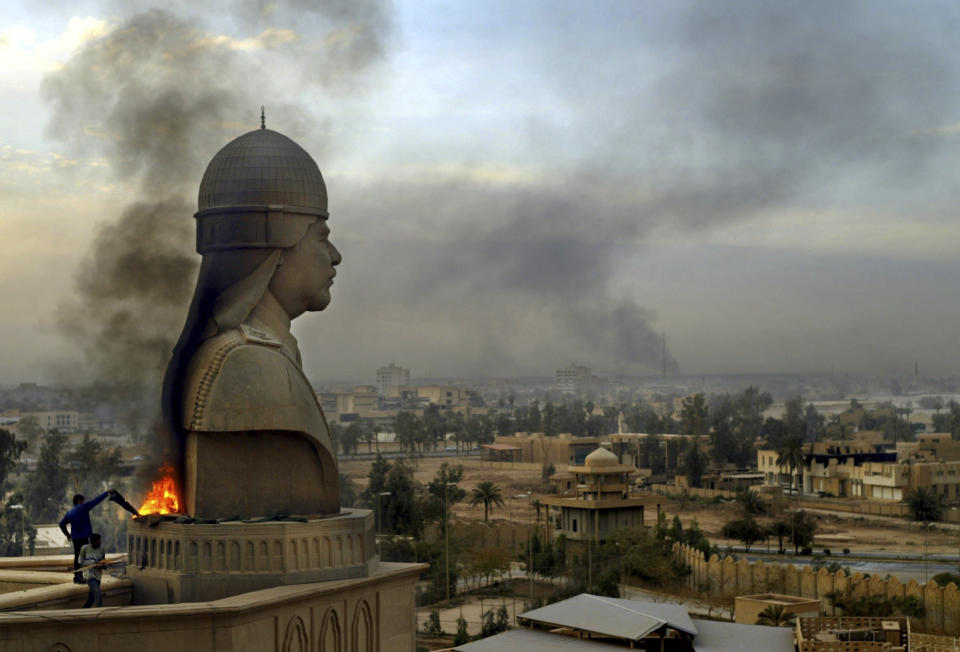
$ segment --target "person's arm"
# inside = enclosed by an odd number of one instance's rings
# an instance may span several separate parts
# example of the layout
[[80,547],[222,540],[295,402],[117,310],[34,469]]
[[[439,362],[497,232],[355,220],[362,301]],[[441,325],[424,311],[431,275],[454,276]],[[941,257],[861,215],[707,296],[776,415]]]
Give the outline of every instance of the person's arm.
[[108,496],[110,492],[104,492],[93,499],[82,504],[83,509],[88,512],[101,502]]
[[68,521],[68,513],[60,520],[59,525],[60,528],[68,540],[70,540],[71,536],[65,526]]

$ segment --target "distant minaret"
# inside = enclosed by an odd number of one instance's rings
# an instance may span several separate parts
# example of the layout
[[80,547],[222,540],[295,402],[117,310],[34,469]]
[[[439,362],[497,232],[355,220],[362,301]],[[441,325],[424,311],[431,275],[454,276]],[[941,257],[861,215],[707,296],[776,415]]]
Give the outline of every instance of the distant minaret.
[[915,362],[915,367],[914,371],[915,375],[915,380],[918,380],[919,374],[919,369],[918,362]]

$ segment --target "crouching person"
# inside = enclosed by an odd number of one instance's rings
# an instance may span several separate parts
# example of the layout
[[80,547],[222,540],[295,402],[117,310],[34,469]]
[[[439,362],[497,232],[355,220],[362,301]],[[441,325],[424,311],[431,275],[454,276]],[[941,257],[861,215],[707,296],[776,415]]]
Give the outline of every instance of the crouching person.
[[89,588],[88,598],[82,608],[88,608],[92,606],[102,607],[101,579],[105,553],[101,541],[101,534],[93,533],[90,537],[90,541],[81,548],[79,555],[79,564]]

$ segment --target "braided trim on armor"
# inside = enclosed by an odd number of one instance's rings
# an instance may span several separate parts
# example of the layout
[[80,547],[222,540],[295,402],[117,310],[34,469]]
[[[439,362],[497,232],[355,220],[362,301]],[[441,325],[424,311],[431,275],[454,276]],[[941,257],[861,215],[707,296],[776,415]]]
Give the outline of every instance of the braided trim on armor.
[[203,412],[215,379],[222,367],[224,361],[228,354],[245,343],[241,338],[227,343],[216,351],[199,384],[189,425],[188,430],[199,430],[204,416]]

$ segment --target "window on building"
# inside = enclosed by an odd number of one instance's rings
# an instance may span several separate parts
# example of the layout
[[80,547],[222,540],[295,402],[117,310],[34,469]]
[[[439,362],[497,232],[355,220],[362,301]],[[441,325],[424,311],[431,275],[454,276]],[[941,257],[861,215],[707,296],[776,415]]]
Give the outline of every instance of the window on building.
[[577,519],[573,519],[572,522],[572,532],[576,533],[577,531]]

